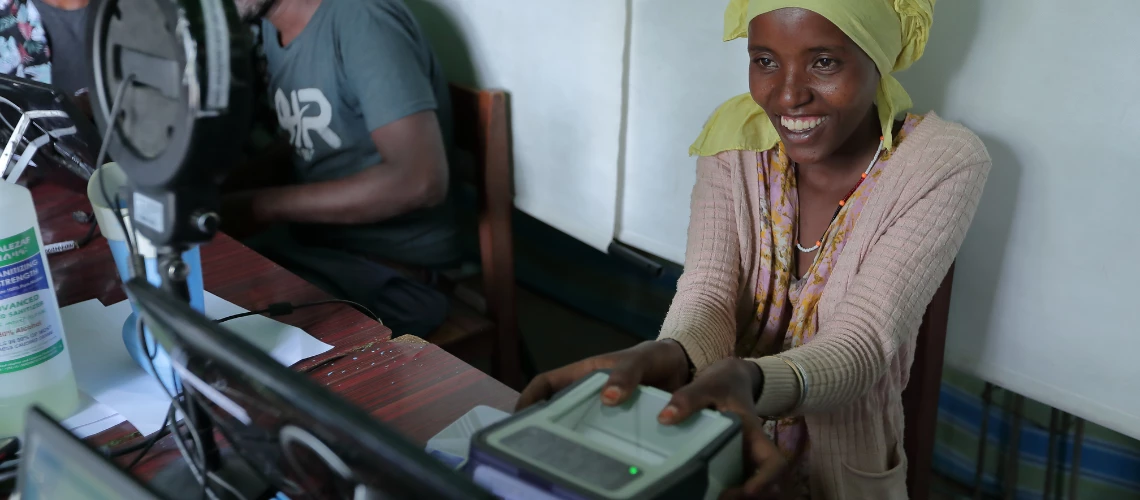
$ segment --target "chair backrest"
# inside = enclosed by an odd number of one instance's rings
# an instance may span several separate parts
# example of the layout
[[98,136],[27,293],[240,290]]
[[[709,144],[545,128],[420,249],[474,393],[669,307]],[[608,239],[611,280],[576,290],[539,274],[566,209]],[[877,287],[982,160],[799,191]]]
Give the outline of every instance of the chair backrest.
[[473,180],[476,187],[478,208],[478,234],[487,317],[496,323],[498,334],[492,365],[502,367],[499,380],[514,388],[522,380],[511,380],[518,377],[520,358],[515,307],[515,286],[513,245],[511,223],[513,204],[513,178],[511,164],[511,133],[509,120],[508,93],[498,90],[476,90],[452,84],[450,90],[454,127],[454,146],[473,155]]
[[953,264],[927,308],[917,337],[915,354],[908,384],[902,395],[904,410],[904,443],[908,464],[907,486],[910,500],[923,500],[929,497],[931,486],[932,466],[948,317],[954,269]]

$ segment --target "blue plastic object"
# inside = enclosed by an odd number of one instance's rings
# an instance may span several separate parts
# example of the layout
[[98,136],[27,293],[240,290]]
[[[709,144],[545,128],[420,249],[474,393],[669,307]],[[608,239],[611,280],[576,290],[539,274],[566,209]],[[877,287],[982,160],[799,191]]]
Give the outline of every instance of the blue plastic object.
[[[122,336],[125,347],[134,361],[150,374],[156,376],[169,391],[178,393],[179,387],[178,378],[171,367],[168,355],[154,340],[147,328],[144,333],[147,343],[144,350],[137,328],[137,311],[132,303],[132,313],[122,326]],[[190,293],[190,305],[195,311],[204,312],[204,286],[199,248],[196,247],[182,254],[183,261],[191,268],[187,283]],[[120,277],[124,282],[129,279],[128,264],[129,251],[125,242],[120,240],[108,240]],[[157,287],[160,283],[156,258],[146,258],[144,262],[148,281]],[[153,370],[151,360],[148,360],[148,353],[153,356]]]

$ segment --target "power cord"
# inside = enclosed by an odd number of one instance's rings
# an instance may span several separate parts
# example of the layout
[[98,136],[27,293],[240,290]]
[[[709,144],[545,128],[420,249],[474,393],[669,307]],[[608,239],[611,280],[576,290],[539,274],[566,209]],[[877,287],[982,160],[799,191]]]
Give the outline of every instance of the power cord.
[[[158,441],[170,434],[170,431],[165,422],[163,427],[146,438],[144,441],[112,450],[108,449],[103,450],[104,455],[109,458],[116,458],[127,455],[132,453],[139,452],[125,468],[128,471],[133,470],[134,467],[138,465]],[[174,408],[172,404],[170,408]]]
[[[201,498],[208,498],[212,500],[217,500],[217,496],[209,487],[205,467],[206,451],[196,429],[197,424],[190,412],[181,403],[186,400],[186,395],[175,382],[179,379],[171,363],[170,379],[175,385],[173,394],[159,379],[161,386],[171,401],[165,422],[171,433],[175,435],[175,442],[191,473],[201,486]],[[157,370],[154,363],[157,352],[152,352],[146,338],[143,320],[141,316],[136,320],[136,328],[139,339],[147,358],[152,372],[157,376]],[[191,454],[183,435],[179,430],[177,423],[177,413],[183,414],[185,422],[184,426],[194,446],[194,454]]]
[[107,129],[104,133],[103,140],[96,158],[95,165],[99,170],[100,192],[105,203],[111,208],[122,231],[130,253],[129,270],[132,277],[145,273],[143,264],[139,256],[137,246],[121,216],[120,207],[120,199],[118,193],[112,198],[107,190],[104,163],[111,137],[116,129],[116,125],[121,109],[123,98],[127,89],[134,80],[136,76],[132,73],[127,75],[122,81],[117,89],[108,120]]
[[366,316],[375,321],[382,323],[381,319],[374,313],[364,306],[356,302],[340,299],[330,299],[296,305],[286,302],[274,303],[261,310],[249,311],[229,316],[216,320],[216,323],[222,323],[241,318],[257,315],[261,315],[265,314],[271,317],[283,316],[291,314],[297,310],[307,308],[331,304],[340,304],[349,305]]
[[89,225],[88,230],[84,237],[79,240],[71,240],[49,244],[45,244],[44,251],[50,255],[64,252],[81,248],[85,246],[93,240],[95,232],[99,226],[93,221],[84,223]]
[[[233,320],[255,315],[268,314],[271,318],[290,314],[300,309],[330,304],[345,304],[351,306],[372,319],[379,322],[379,318],[373,313],[361,304],[352,301],[337,299],[331,299],[296,305],[284,302],[271,304],[264,309],[236,314],[215,321],[219,323],[223,323]],[[163,428],[151,434],[143,441],[112,450],[104,450],[104,455],[110,458],[116,458],[137,452],[138,453],[125,468],[130,471],[141,462],[158,441],[172,433],[169,423],[169,416],[177,408],[173,402],[168,409],[168,421],[164,423]],[[153,372],[153,355],[146,346],[148,359],[152,364]],[[209,479],[219,482],[214,477]],[[140,341],[146,341],[140,337]]]

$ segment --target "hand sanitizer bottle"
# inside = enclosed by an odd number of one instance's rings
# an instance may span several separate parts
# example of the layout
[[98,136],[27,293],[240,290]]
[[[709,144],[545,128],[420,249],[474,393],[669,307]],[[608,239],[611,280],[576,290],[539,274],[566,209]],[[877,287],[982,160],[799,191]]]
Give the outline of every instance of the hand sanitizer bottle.
[[0,437],[22,435],[26,410],[35,404],[59,419],[69,418],[78,406],[78,393],[53,283],[31,194],[26,188],[0,180]]

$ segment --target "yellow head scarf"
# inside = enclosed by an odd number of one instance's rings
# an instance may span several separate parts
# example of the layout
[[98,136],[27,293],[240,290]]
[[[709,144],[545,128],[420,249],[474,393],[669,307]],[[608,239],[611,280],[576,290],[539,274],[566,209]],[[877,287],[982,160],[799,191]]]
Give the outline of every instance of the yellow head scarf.
[[[876,99],[885,145],[889,150],[893,145],[893,123],[895,118],[912,106],[911,98],[891,73],[905,69],[922,57],[932,23],[934,0],[731,0],[725,14],[724,41],[747,37],[749,22],[757,16],[782,8],[797,7],[812,11],[828,19],[856,43],[875,62],[881,77]],[[760,106],[755,103],[748,93],[731,99],[718,108],[690,149],[690,155],[710,156],[728,150],[767,151],[779,142],[778,133]]]

